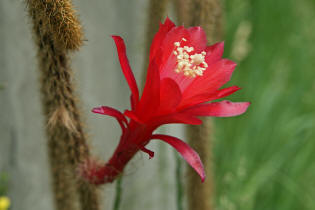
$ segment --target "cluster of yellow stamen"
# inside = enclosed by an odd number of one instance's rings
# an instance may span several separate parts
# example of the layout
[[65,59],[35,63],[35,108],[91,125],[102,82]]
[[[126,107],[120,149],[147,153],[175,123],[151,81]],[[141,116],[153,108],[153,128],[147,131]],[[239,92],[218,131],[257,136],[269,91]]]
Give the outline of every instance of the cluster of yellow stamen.
[[176,73],[181,73],[182,71],[185,76],[195,77],[198,76],[202,76],[204,71],[205,71],[208,66],[206,62],[205,61],[205,57],[206,53],[207,52],[203,51],[200,53],[194,53],[193,55],[194,48],[186,45],[181,46],[183,41],[184,42],[188,41],[184,38],[182,38],[181,42],[174,42],[175,50],[174,48],[173,54],[176,56],[177,60],[177,64],[175,70]]

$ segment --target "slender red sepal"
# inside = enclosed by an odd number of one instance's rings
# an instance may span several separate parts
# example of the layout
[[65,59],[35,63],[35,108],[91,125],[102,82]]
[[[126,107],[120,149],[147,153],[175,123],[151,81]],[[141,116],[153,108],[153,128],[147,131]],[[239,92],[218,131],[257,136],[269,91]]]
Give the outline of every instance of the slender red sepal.
[[165,24],[160,24],[160,26],[159,30],[154,37],[150,48],[150,61],[153,60],[153,59],[159,50],[161,46],[162,42],[164,39],[166,35],[171,29],[175,27],[175,24],[167,17],[164,23]]
[[119,111],[113,108],[105,106],[100,106],[102,107],[97,107],[92,109],[92,112],[95,113],[99,114],[106,115],[116,118],[116,119],[119,123],[123,131],[125,131],[126,127],[128,124],[128,122],[124,115]]
[[132,104],[133,107],[138,103],[139,99],[139,93],[137,84],[134,76],[131,69],[126,53],[126,49],[125,44],[123,40],[120,36],[112,36],[113,40],[114,39],[117,49],[119,60],[123,73],[126,79],[130,89],[132,93],[133,101],[132,99],[133,105]]
[[169,144],[178,151],[181,155],[194,170],[198,173],[201,178],[202,182],[205,180],[205,173],[203,165],[199,156],[196,151],[195,151],[186,143],[179,139],[178,138],[166,135],[152,135],[152,139],[158,139],[163,141]]
[[140,150],[148,154],[149,155],[149,159],[152,159],[154,156],[154,152],[148,149],[143,146],[144,147],[139,148],[142,149]]
[[140,124],[144,124],[144,122],[139,119],[135,113],[131,111],[127,110],[125,110],[124,115],[135,121]]
[[237,116],[242,114],[246,111],[250,104],[250,102],[232,102],[225,100],[225,101],[209,103],[207,104],[202,104],[194,106],[186,110],[185,113],[188,113],[195,116],[202,116],[223,117],[228,117]]
[[195,125],[199,125],[202,124],[202,121],[198,118],[197,117],[192,115],[189,113],[182,112],[180,113],[175,113],[171,115],[169,115],[162,117],[158,118],[156,121],[157,124],[164,124],[179,123]]
[[198,104],[210,101],[216,100],[221,98],[226,97],[232,94],[241,89],[237,86],[231,86],[231,87],[220,89],[213,92],[197,95],[183,101],[180,106],[181,109]]
[[154,59],[150,64],[148,71],[145,85],[141,99],[138,106],[137,105],[136,113],[141,120],[146,120],[154,115],[154,114],[159,107],[160,103],[160,78],[158,66],[155,62]]

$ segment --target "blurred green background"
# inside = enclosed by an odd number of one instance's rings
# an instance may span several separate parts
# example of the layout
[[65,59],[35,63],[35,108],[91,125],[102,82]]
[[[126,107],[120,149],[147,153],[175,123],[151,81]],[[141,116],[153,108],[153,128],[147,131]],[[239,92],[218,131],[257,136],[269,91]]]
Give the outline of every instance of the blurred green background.
[[7,190],[8,178],[7,174],[3,173],[5,172],[0,172],[0,196],[3,196],[7,194]]
[[315,206],[315,140],[315,56],[315,0],[283,1],[266,0],[262,1],[254,0],[227,0],[225,21],[226,31],[225,57],[236,60],[238,64],[230,84],[238,84],[243,89],[229,98],[235,101],[251,101],[252,105],[246,114],[239,117],[227,119],[216,119],[215,166],[216,191],[217,195],[216,204],[218,210],[232,210],[236,209],[249,210],[313,210]]

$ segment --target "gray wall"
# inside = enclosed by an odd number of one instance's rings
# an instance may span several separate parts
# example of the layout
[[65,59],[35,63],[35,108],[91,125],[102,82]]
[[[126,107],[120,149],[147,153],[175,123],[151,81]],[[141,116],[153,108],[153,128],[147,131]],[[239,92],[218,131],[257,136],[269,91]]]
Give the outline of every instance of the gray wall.
[[[31,34],[31,25],[27,15],[26,4],[21,0],[0,0],[0,84],[6,87],[0,90],[0,171],[7,171],[10,175],[9,194],[12,200],[13,210],[53,210],[49,170],[42,112],[40,101],[37,64],[35,55],[36,49]],[[125,39],[130,62],[138,80],[141,76],[145,38],[147,0],[130,1],[124,0],[74,0],[85,30],[86,41],[81,51],[73,55],[73,66],[75,73],[77,89],[82,102],[81,106],[84,114],[94,154],[105,160],[109,158],[119,140],[120,129],[115,120],[93,114],[89,111],[95,106],[104,105],[114,106],[122,110],[129,108],[129,91],[120,69],[114,45],[110,35],[115,34],[121,35]],[[146,154],[139,154],[128,166],[123,183],[123,193],[122,210],[144,209],[148,210],[167,209],[175,209],[175,178],[174,153],[170,147],[159,142],[153,142],[148,146],[156,152],[156,157],[149,161]],[[104,209],[111,209],[115,187],[113,183],[102,188]],[[171,132],[178,128],[167,128]]]

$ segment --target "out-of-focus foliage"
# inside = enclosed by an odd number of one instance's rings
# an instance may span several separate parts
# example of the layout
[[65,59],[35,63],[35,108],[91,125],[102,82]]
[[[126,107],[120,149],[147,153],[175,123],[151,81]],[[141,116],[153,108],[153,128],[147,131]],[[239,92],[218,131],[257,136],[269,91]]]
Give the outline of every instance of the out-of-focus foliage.
[[258,1],[254,0],[226,0],[226,38],[226,48],[225,57],[232,58],[238,62],[238,66],[233,76],[231,84],[238,84],[243,89],[233,96],[230,100],[245,101],[250,100],[252,104],[247,113],[242,116],[231,119],[216,119],[215,165],[216,183],[216,205],[218,210],[295,210],[299,209],[308,210],[313,210],[315,206],[315,163],[315,58],[315,1],[311,0],[287,1],[281,0],[277,1],[271,0]]
[[0,196],[6,195],[7,191],[8,175],[7,177],[6,173],[0,172]]

